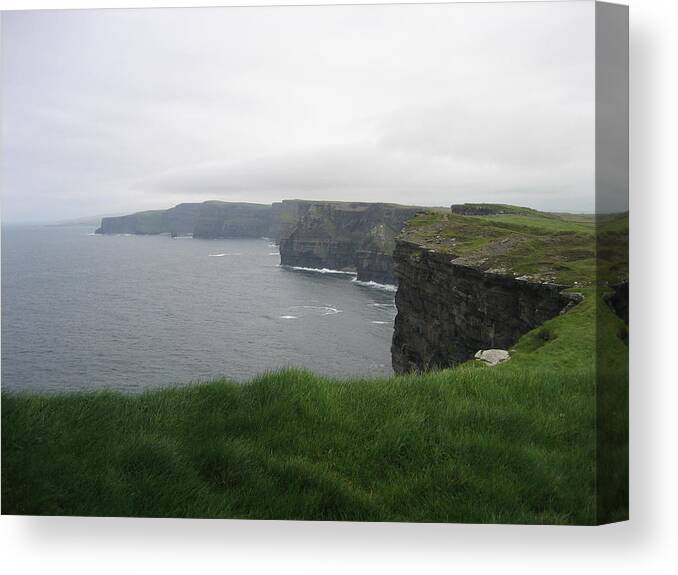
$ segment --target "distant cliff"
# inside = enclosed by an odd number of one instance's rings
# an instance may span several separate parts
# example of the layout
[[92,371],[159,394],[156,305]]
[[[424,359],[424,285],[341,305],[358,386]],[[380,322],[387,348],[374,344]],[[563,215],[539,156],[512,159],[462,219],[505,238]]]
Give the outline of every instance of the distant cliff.
[[259,237],[269,235],[273,224],[273,209],[271,205],[260,204],[209,201],[201,203],[183,203],[169,209],[140,212],[124,216],[103,218],[96,233],[107,234],[127,233],[132,234],[170,234],[185,235],[192,234],[196,237],[208,238],[229,237]]
[[314,268],[324,268],[355,271],[359,280],[390,284],[395,282],[392,254],[395,247],[395,239],[408,220],[414,217],[421,208],[391,204],[354,202],[317,202],[295,201],[286,209],[290,219],[297,219],[297,223],[282,230],[280,241],[281,264],[285,265]]
[[166,210],[158,210],[139,212],[123,216],[102,218],[101,225],[95,233],[108,234],[154,234],[167,233],[186,234],[193,233],[202,204],[198,203],[184,203]]
[[192,235],[197,238],[256,238],[270,235],[273,218],[273,210],[271,205],[246,203],[236,203],[211,201],[203,203]]
[[140,212],[124,216],[103,218],[97,234],[161,234],[192,235],[197,238],[244,238],[267,237],[280,242],[281,265],[356,271],[359,280],[388,284],[395,283],[392,254],[395,247],[395,239],[409,219],[413,218],[421,208],[381,203],[314,201],[293,199],[269,204],[238,203],[214,201],[180,204],[170,209]]

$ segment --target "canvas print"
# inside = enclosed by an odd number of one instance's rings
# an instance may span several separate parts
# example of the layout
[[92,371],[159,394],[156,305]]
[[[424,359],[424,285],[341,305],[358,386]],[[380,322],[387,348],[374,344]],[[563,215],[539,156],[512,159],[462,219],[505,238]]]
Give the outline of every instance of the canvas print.
[[628,348],[629,338],[628,213],[628,8],[590,1],[552,2],[20,11],[2,13],[2,357],[2,514],[36,515],[594,525],[628,518]]

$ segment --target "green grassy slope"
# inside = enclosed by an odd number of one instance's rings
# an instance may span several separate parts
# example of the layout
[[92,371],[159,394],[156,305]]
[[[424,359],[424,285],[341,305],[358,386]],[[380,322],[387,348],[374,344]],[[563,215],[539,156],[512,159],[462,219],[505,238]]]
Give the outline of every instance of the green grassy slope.
[[[595,298],[587,298],[581,305],[521,338],[512,360],[493,369],[470,364],[441,372],[381,379],[331,380],[296,370],[267,374],[246,385],[219,381],[134,395],[94,393],[51,395],[4,395],[2,406],[2,513],[123,516],[264,518],[589,524],[596,522],[595,481],[595,399],[592,319],[596,312]],[[610,351],[622,366],[628,349],[617,335],[621,321],[603,306]],[[621,428],[617,459],[622,463],[626,454]]]

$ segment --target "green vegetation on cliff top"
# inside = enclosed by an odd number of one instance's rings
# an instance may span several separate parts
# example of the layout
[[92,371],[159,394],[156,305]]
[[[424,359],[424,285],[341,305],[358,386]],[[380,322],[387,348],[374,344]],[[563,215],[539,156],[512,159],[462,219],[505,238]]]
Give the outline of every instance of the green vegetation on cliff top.
[[597,217],[580,215],[543,213],[532,209],[492,204],[472,204],[473,207],[486,207],[500,213],[485,215],[462,215],[449,212],[432,211],[418,214],[402,232],[401,239],[450,255],[459,265],[466,265],[487,271],[551,283],[589,285],[599,279],[613,284],[626,279],[628,274],[628,213]]

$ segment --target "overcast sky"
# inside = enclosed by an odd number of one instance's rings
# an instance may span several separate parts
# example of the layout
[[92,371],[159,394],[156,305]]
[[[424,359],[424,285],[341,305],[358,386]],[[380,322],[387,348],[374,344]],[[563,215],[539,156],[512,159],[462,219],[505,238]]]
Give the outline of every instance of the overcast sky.
[[593,2],[555,3],[180,9],[16,12],[2,15],[2,221],[53,220],[167,207],[183,201],[221,200],[267,202],[287,198],[338,199],[440,205],[469,201],[505,202],[549,210],[594,211],[594,35]]

